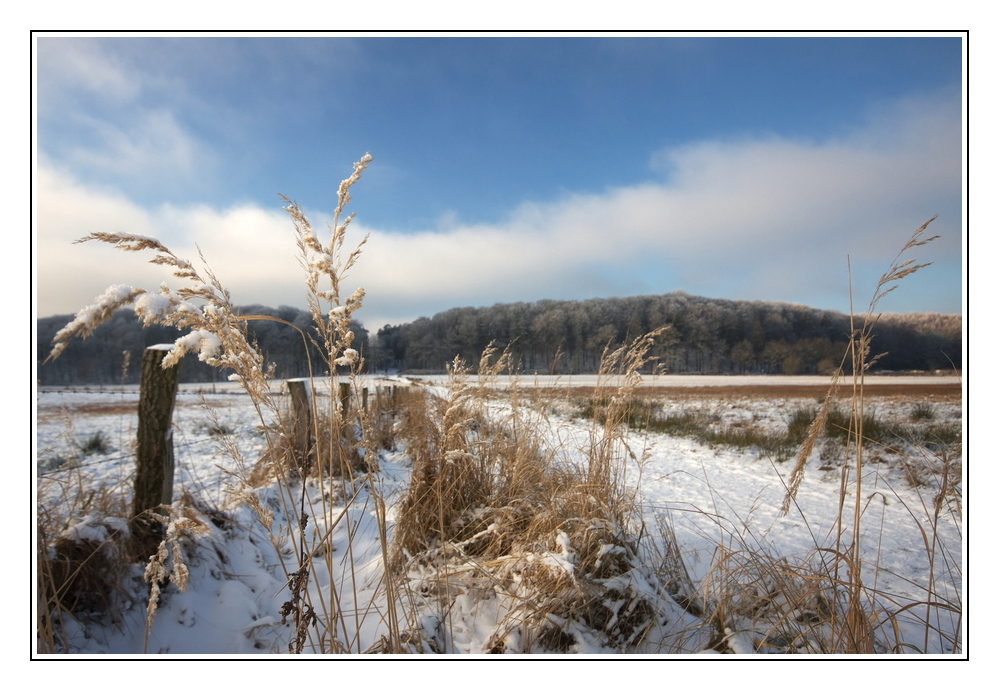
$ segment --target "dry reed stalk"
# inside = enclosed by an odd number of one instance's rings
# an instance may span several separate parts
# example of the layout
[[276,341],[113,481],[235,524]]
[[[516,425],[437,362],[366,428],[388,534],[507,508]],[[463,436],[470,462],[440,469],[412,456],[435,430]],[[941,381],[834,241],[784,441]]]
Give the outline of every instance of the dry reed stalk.
[[[939,545],[937,528],[950,486],[948,470],[932,503],[923,503],[923,519],[910,506],[905,507],[923,534],[929,569],[929,583],[925,601],[903,604],[878,589],[879,558],[874,561],[874,586],[865,585],[865,573],[870,567],[862,562],[861,525],[868,502],[862,480],[866,444],[870,443],[865,430],[865,373],[881,356],[873,353],[874,327],[878,321],[877,306],[881,299],[897,287],[896,282],[928,265],[902,259],[906,252],[936,239],[922,237],[932,219],[915,231],[878,283],[866,314],[858,327],[851,307],[851,346],[833,380],[799,450],[781,510],[785,515],[793,502],[815,443],[823,433],[843,371],[849,365],[853,377],[847,446],[852,462],[842,469],[834,547],[826,548],[817,543],[813,563],[790,564],[786,559],[775,559],[764,549],[746,546],[743,535],[732,534],[728,538],[740,546],[734,550],[721,543],[703,596],[717,631],[713,646],[737,652],[751,652],[774,646],[774,640],[800,651],[858,654],[901,652],[900,618],[923,608],[924,651],[930,650],[930,635],[939,636],[941,649],[959,650],[959,633],[950,633],[942,622],[949,616],[953,631],[960,631],[961,605],[940,597],[934,588],[937,561],[960,580],[959,561]],[[821,594],[821,620],[808,613],[804,622],[820,624],[803,631],[796,610],[817,592]]]
[[155,553],[150,557],[144,572],[144,580],[150,584],[150,592],[146,610],[146,623],[143,640],[143,654],[147,653],[149,636],[158,606],[162,587],[168,582],[172,583],[182,592],[186,591],[189,578],[189,571],[184,555],[182,540],[209,533],[209,529],[196,513],[185,508],[164,507],[168,515],[150,514],[165,526],[164,536]]
[[[914,260],[903,260],[903,256],[911,250],[935,240],[938,236],[923,239],[923,234],[935,216],[918,228],[898,253],[889,268],[878,281],[861,325],[857,326],[851,298],[851,333],[850,344],[842,364],[834,376],[831,386],[799,452],[782,508],[782,513],[787,514],[803,475],[805,464],[812,451],[813,445],[825,426],[831,401],[846,363],[850,364],[852,374],[850,423],[847,432],[847,448],[852,448],[852,520],[849,546],[844,550],[841,546],[842,527],[836,531],[836,546],[830,551],[837,556],[832,573],[825,577],[829,582],[842,585],[846,593],[846,603],[842,618],[843,626],[834,629],[830,646],[837,651],[868,654],[876,651],[875,605],[868,589],[864,584],[861,531],[865,501],[862,481],[865,458],[865,405],[867,394],[865,387],[865,374],[883,355],[873,354],[874,328],[880,317],[876,307],[884,297],[898,287],[897,282],[930,264],[916,264]],[[931,536],[925,539],[932,583],[937,548],[935,528]],[[837,525],[842,526],[847,496],[847,468],[844,468]],[[935,521],[940,514],[935,511],[928,511],[924,505],[924,512]],[[840,564],[844,565],[846,576],[841,582],[839,575]],[[927,620],[933,597],[931,591],[927,607]],[[928,648],[928,641],[924,641],[924,649]],[[926,626],[927,636],[932,627]],[[890,613],[886,617],[893,619],[894,615]]]
[[[655,330],[615,349],[606,348],[598,371],[597,398],[609,401],[601,421],[594,417],[594,425],[602,423],[602,429],[595,428],[591,436],[594,445],[589,454],[589,480],[591,484],[609,488],[617,484],[615,458],[623,442],[626,431],[625,421],[634,398],[635,391],[641,382],[641,369],[655,358],[649,357],[649,352],[661,336],[668,330],[667,326]],[[618,380],[616,386],[611,385],[614,380]]]
[[848,598],[847,625],[851,644],[856,646],[855,651],[861,653],[874,652],[870,619],[864,608],[863,596],[864,592],[861,553],[861,526],[863,501],[862,472],[864,456],[864,388],[866,371],[877,362],[881,355],[872,355],[873,329],[880,316],[876,311],[880,300],[898,287],[897,282],[930,264],[915,264],[913,260],[902,260],[903,255],[910,250],[936,240],[939,236],[922,239],[922,235],[935,216],[915,231],[896,256],[888,270],[882,275],[876,286],[861,328],[855,328],[851,297],[851,335],[849,352],[852,360],[853,385],[851,429],[848,441],[853,443],[855,465],[854,469],[855,481],[852,535],[848,574]]

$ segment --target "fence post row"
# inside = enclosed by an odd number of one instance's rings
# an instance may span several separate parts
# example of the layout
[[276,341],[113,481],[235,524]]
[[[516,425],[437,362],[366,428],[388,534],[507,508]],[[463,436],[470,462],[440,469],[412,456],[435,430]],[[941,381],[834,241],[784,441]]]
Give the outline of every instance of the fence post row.
[[[159,344],[146,348],[143,354],[140,399],[138,409],[137,462],[132,516],[139,516],[147,512],[172,503],[174,472],[174,455],[172,433],[172,414],[178,387],[179,365],[164,369],[162,361],[173,348],[173,344]],[[312,418],[310,381],[306,379],[292,379],[287,381],[292,401],[294,425],[293,433],[296,458],[302,471],[310,466]],[[350,384],[341,382],[339,392],[342,412],[345,417],[350,407]],[[362,390],[362,409],[368,410],[368,391],[366,387]],[[392,401],[396,399],[396,386],[390,388]],[[380,397],[380,390],[376,389],[376,395]]]
[[132,515],[137,517],[162,505],[171,505],[174,474],[174,454],[172,432],[172,416],[178,384],[179,364],[165,369],[161,366],[163,360],[173,347],[173,343],[149,346],[144,350],[141,365],[141,385],[138,409],[137,460]]
[[[344,419],[345,419],[350,410],[352,396],[351,393],[351,384],[348,382],[341,382],[339,385],[339,396],[341,405],[341,409]],[[360,391],[361,402],[360,406],[366,413],[368,410],[368,402],[369,392],[368,387],[363,387]],[[356,398],[353,403],[357,405]]]

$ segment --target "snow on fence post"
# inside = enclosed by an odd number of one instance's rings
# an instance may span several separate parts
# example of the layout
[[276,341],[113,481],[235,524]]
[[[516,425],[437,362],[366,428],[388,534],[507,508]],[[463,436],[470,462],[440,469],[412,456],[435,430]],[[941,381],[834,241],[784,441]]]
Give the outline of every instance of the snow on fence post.
[[301,378],[299,379],[289,379],[287,383],[292,402],[293,426],[295,461],[303,472],[307,471],[311,465],[311,438],[310,434],[312,427],[311,398],[311,383],[309,379]]
[[[171,505],[174,474],[174,454],[172,434],[172,416],[178,384],[179,364],[163,369],[162,363],[174,344],[160,344],[147,347],[144,351],[141,366],[141,385],[138,409],[137,458],[132,517],[138,517],[163,505]],[[149,521],[141,521],[147,529],[155,524]]]

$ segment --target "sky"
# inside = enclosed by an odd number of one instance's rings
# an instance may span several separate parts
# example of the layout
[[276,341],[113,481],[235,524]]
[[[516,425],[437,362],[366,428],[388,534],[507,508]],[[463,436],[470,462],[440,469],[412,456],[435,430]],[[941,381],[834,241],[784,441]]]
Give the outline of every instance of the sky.
[[964,214],[963,43],[960,35],[831,35],[339,36],[34,35],[35,142],[33,212],[36,316],[75,313],[114,283],[154,290],[171,275],[138,255],[75,240],[95,230],[151,235],[198,266],[199,251],[238,304],[307,306],[292,225],[279,194],[295,199],[320,231],[329,223],[339,183],[367,151],[375,158],[351,192],[348,252],[367,235],[361,257],[344,281],[345,294],[364,286],[366,304],[356,315],[370,331],[455,307],[507,302],[660,294],[677,290],[714,298],[780,301],[848,312],[852,287],[856,307],[865,311],[876,283],[915,229],[936,215],[927,232],[942,237],[905,257],[932,264],[907,279],[879,305],[881,311],[958,313],[962,311]]

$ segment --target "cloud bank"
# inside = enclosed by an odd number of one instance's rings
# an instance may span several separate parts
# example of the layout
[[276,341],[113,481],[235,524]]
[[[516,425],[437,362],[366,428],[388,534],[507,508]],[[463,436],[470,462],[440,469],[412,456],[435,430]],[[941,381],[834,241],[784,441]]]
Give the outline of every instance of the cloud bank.
[[[653,153],[649,166],[658,173],[641,184],[517,206],[501,222],[485,225],[449,219],[432,229],[400,234],[365,226],[363,207],[350,231],[355,241],[370,233],[362,258],[345,284],[365,286],[369,299],[359,315],[369,328],[412,320],[450,307],[511,301],[663,293],[678,289],[715,298],[780,300],[846,310],[846,257],[851,256],[854,283],[865,296],[913,230],[934,214],[941,214],[931,229],[944,237],[917,258],[938,264],[903,290],[914,302],[892,297],[891,311],[959,311],[961,303],[962,162],[960,100],[952,93],[883,106],[863,129],[821,142],[772,137],[701,141]],[[75,312],[111,283],[123,282],[154,289],[165,277],[161,269],[108,247],[71,244],[93,230],[130,231],[158,237],[179,255],[197,260],[199,248],[238,304],[304,305],[306,301],[289,221],[281,208],[186,206],[143,207],[113,190],[90,185],[54,163],[41,161],[35,173],[38,315]],[[182,143],[176,124],[165,118],[154,131]],[[123,160],[132,167],[143,155],[133,149]],[[309,215],[318,228],[324,224],[319,214]]]

